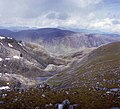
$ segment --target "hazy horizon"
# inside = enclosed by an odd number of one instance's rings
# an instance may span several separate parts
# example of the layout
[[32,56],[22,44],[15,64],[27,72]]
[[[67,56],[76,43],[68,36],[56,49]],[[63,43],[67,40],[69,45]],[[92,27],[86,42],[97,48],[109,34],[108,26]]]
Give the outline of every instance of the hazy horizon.
[[59,27],[72,28],[83,29],[98,30],[108,32],[120,33],[120,10],[119,12],[120,6],[120,1],[118,0],[95,0],[97,1],[91,0],[59,0],[61,1],[53,0],[41,0],[37,1],[33,0],[12,0],[12,2],[9,0],[1,0],[0,5],[0,26],[15,26],[44,28],[49,27]]

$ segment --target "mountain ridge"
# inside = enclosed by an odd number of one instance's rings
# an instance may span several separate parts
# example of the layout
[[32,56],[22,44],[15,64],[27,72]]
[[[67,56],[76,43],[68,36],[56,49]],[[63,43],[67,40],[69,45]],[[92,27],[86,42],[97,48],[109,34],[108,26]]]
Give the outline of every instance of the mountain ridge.
[[38,29],[33,29],[25,30],[14,32],[13,32],[9,30],[4,30],[0,29],[0,34],[7,37],[11,37],[16,39],[17,40],[21,40],[25,42],[33,42],[41,45],[45,47],[46,50],[52,53],[57,54],[64,54],[68,53],[77,52],[78,50],[82,50],[86,48],[98,47],[98,46],[109,43],[113,42],[120,41],[120,37],[115,35],[97,34],[92,34],[80,33],[67,30],[63,30],[56,28],[42,28]]

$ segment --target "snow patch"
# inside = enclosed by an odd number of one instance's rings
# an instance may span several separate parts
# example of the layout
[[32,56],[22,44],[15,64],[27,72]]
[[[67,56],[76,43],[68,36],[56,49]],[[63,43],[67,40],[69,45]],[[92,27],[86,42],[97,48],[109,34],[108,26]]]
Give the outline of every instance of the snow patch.
[[6,84],[9,85],[9,83]]
[[10,58],[5,58],[5,60],[10,60]]
[[9,42],[8,45],[9,47],[13,47],[13,44],[12,46]]
[[14,38],[8,37],[6,38],[11,39],[12,39]]
[[23,46],[23,44],[19,42],[17,43],[21,46]]
[[4,43],[0,43],[2,46],[3,44]]
[[21,59],[20,58],[19,56],[13,56],[13,58],[17,59]]
[[0,37],[1,40],[6,38],[1,36]]
[[0,86],[0,90],[7,90],[11,88],[8,86],[2,86],[1,88]]
[[4,59],[0,58],[0,62],[1,61]]
[[0,77],[2,77],[2,73],[0,73]]

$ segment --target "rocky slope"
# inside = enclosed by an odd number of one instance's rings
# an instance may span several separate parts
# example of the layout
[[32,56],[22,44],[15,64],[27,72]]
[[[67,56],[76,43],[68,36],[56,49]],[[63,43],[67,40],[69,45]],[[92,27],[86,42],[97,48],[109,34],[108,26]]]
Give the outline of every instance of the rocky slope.
[[[70,61],[66,59],[63,59],[59,57],[54,57],[49,54],[43,47],[37,44],[33,43],[24,43],[21,41],[17,41],[13,38],[5,37],[0,36],[0,72],[1,76],[0,79],[6,81],[10,80],[11,81],[15,79],[22,82],[23,84],[26,83],[25,81],[31,81],[32,79],[34,80],[38,77],[48,77],[54,75],[53,73],[50,73],[51,69],[47,67],[54,64],[55,69],[51,71],[53,71],[56,73],[58,73],[54,71],[58,71],[58,67],[61,65],[63,66],[68,64]],[[22,77],[23,79],[24,81],[21,81]],[[38,80],[41,81],[42,83],[42,80]],[[35,81],[33,81],[34,82],[35,84]],[[24,79],[25,78],[27,79]]]

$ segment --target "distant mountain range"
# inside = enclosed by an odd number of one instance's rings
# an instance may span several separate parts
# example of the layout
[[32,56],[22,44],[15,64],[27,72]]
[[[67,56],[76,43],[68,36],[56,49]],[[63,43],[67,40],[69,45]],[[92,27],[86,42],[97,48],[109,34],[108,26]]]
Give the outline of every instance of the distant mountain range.
[[9,37],[15,38],[17,40],[21,40],[27,42],[32,42],[40,44],[44,46],[49,52],[59,54],[64,54],[78,51],[79,50],[83,50],[84,48],[88,48],[97,47],[103,44],[105,44],[113,42],[120,41],[120,39],[119,35],[113,34],[99,34],[83,33],[75,32],[68,30],[63,30],[55,28],[43,28],[39,29],[32,29],[17,31],[12,31],[4,29],[0,29],[0,35],[4,36]]
[[[10,30],[15,32],[18,31],[31,29],[31,28],[26,26],[0,26],[0,29],[5,29]],[[32,28],[32,29],[35,29],[35,27]]]

